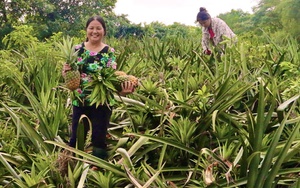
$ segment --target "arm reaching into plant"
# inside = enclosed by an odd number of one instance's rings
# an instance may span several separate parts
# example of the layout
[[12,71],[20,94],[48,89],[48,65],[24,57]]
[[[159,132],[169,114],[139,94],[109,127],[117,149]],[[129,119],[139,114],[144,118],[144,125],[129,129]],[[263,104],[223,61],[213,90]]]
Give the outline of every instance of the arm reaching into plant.
[[197,15],[197,22],[203,27],[202,30],[202,40],[201,40],[203,51],[206,55],[211,55],[212,49],[209,48],[213,46],[218,47],[220,47],[220,50],[224,50],[225,47],[226,46],[220,43],[228,38],[231,39],[232,42],[236,42],[236,36],[227,24],[222,19],[218,18],[211,18],[210,14],[207,11],[204,7],[201,7],[199,12]]

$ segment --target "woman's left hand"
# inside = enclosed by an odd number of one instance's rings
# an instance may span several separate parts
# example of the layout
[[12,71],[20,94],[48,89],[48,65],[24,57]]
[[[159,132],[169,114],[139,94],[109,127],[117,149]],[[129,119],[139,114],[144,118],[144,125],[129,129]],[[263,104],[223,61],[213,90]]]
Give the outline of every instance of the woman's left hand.
[[122,96],[124,96],[133,92],[134,92],[134,90],[135,88],[133,83],[129,81],[126,81],[121,84],[122,90],[119,94]]

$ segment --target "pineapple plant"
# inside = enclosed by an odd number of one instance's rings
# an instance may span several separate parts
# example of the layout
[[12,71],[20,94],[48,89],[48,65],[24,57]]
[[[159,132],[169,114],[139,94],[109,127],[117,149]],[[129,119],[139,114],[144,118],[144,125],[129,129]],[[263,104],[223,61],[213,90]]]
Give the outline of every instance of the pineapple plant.
[[65,78],[65,86],[72,91],[78,88],[80,84],[80,73],[78,70],[78,65],[76,64],[77,60],[78,51],[76,51],[74,43],[72,38],[68,36],[66,37],[64,37],[62,42],[57,42],[57,46],[60,50],[61,54],[61,57],[65,59],[65,63],[70,65],[71,69],[65,73],[64,80]]

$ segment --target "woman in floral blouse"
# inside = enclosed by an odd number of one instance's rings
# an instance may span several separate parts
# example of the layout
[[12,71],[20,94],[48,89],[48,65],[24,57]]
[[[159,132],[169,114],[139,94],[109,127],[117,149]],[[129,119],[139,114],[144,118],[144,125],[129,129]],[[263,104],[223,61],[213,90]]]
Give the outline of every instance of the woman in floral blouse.
[[219,18],[211,18],[210,14],[207,11],[204,7],[200,7],[200,11],[197,15],[197,22],[203,27],[202,32],[202,47],[205,54],[210,55],[211,53],[211,46],[218,47],[219,47],[219,50],[224,50],[224,45],[220,45],[220,41],[221,43],[226,38],[232,39],[234,43],[236,39],[236,35],[233,32],[225,22]]
[[[114,49],[103,42],[104,37],[106,34],[106,27],[103,18],[99,16],[95,16],[88,19],[86,25],[86,34],[87,38],[86,41],[81,44],[76,46],[76,50],[78,50],[78,56],[77,63],[81,76],[80,87],[73,92],[73,99],[72,130],[69,145],[76,148],[77,131],[78,123],[80,119],[81,115],[86,115],[89,119],[92,125],[92,135],[91,140],[93,148],[92,154],[102,159],[107,159],[106,142],[106,138],[107,130],[112,112],[112,107],[108,103],[97,105],[90,102],[89,98],[94,88],[89,85],[94,78],[95,80],[94,74],[106,70],[106,72],[113,73],[117,67],[116,61],[114,53]],[[122,83],[122,90],[119,94],[123,96],[132,92],[134,88],[130,82]],[[89,130],[89,124],[86,118],[83,118],[84,128],[84,136],[86,137]],[[64,64],[63,69],[63,77],[65,72],[71,70],[71,66],[68,64]]]

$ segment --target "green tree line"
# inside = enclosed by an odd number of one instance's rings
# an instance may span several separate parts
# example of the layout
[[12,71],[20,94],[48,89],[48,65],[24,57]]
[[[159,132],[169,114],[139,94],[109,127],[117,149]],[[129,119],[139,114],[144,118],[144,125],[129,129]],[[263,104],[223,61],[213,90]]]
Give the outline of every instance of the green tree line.
[[[51,37],[54,33],[63,32],[67,35],[79,37],[84,26],[86,19],[92,15],[98,14],[105,17],[108,27],[108,36],[118,38],[130,37],[133,36],[139,38],[146,36],[154,36],[159,38],[176,36],[187,37],[197,37],[201,32],[201,27],[189,26],[175,22],[171,25],[166,25],[159,22],[153,22],[149,24],[142,23],[138,24],[131,23],[127,18],[127,15],[116,15],[113,11],[117,0],[74,0],[70,1],[50,0],[14,0],[8,1],[2,0],[0,3],[0,42],[8,34],[13,31],[15,26],[26,25],[32,28],[33,35],[40,40],[44,40]],[[299,24],[300,18],[298,7],[300,7],[300,0],[288,0],[284,1],[278,0],[260,0],[257,6],[253,8],[253,14],[245,12],[240,9],[236,10],[233,9],[229,12],[217,16],[226,21],[231,28],[239,35],[260,35],[263,30],[277,39],[289,35],[295,38],[299,41],[300,37],[300,28]],[[1,42],[2,48],[4,46]]]

